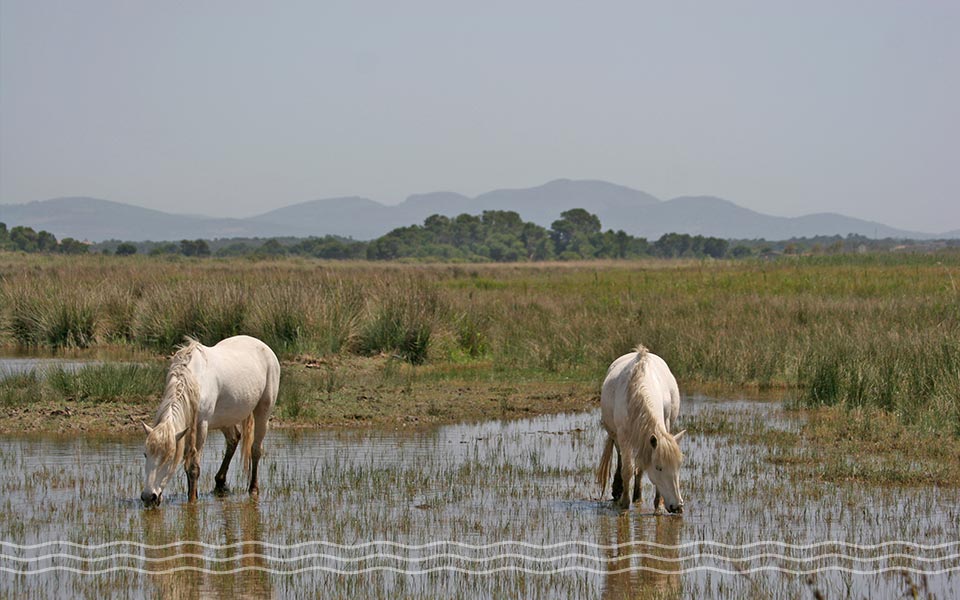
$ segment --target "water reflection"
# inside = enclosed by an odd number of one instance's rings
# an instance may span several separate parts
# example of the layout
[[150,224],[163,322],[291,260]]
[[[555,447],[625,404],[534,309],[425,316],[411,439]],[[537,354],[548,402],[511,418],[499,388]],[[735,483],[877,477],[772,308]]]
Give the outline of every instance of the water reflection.
[[[603,581],[603,598],[646,598],[654,591],[657,597],[682,597],[681,577],[679,571],[683,568],[677,547],[681,542],[681,533],[684,521],[681,517],[663,516],[627,511],[614,518],[602,520],[600,544],[610,546],[605,552],[608,572]],[[643,543],[652,542],[658,545]]]
[[[142,437],[0,437],[0,597],[104,596],[193,597],[312,597],[319,590],[332,597],[513,597],[517,596],[630,598],[652,596],[798,596],[809,592],[798,578],[771,571],[755,576],[681,570],[699,565],[728,570],[756,564],[805,568],[807,564],[771,559],[737,564],[723,558],[690,558],[697,549],[675,547],[691,540],[741,545],[771,538],[800,545],[836,538],[867,545],[899,538],[936,545],[960,540],[960,496],[956,489],[923,489],[927,503],[911,502],[919,491],[830,485],[784,477],[783,467],[766,461],[758,449],[722,435],[689,437],[681,480],[689,507],[682,517],[651,515],[648,501],[621,515],[609,502],[598,502],[593,477],[603,440],[595,413],[445,427],[419,432],[365,431],[271,431],[267,436],[259,502],[245,494],[242,469],[232,469],[229,483],[236,491],[220,498],[210,493],[223,448],[223,438],[214,437],[204,453],[198,503],[187,504],[182,473],[170,485],[161,508],[146,510],[139,501],[142,479]],[[686,400],[687,418],[762,420],[795,427],[776,405]],[[818,579],[823,589],[835,592],[848,583],[854,595],[897,595],[903,579],[896,573],[858,578],[829,572]],[[937,558],[915,566],[960,571],[960,559]],[[947,575],[930,578],[929,591],[943,596],[952,583]],[[85,545],[81,548],[51,545],[28,549],[59,540]],[[63,567],[103,571],[96,576],[59,569]],[[652,499],[653,487],[644,480],[643,498]],[[165,572],[195,566],[211,572]],[[515,568],[490,575],[474,574],[499,567]],[[956,555],[957,545],[944,547],[941,556]],[[874,569],[883,561],[851,563]],[[142,548],[139,543],[172,547]]]
[[54,370],[62,370],[68,372],[74,372],[88,366],[104,364],[98,361],[88,360],[69,360],[58,358],[34,358],[0,358],[0,378],[18,375],[28,374],[33,372],[42,373]]
[[[153,561],[144,561],[144,568],[152,573],[149,577],[150,596],[186,600],[197,598],[270,598],[275,596],[270,569],[274,568],[261,542],[270,536],[265,536],[259,502],[254,499],[238,500],[210,495],[206,498],[209,502],[206,511],[199,504],[181,503],[172,518],[158,509],[141,510],[145,545],[163,546],[173,543],[171,547],[143,549],[143,556]],[[171,541],[171,532],[177,532],[176,540]],[[196,540],[205,540],[205,544],[197,544]]]

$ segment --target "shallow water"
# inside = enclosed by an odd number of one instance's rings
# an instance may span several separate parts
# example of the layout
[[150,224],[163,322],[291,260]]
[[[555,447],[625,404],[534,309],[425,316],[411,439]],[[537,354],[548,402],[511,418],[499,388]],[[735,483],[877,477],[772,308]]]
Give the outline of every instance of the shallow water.
[[11,357],[0,357],[0,378],[34,372],[43,372],[56,369],[72,372],[87,366],[102,364],[98,361],[86,360],[76,360],[57,358]]
[[[652,515],[653,487],[645,481],[640,505],[623,514],[598,497],[593,480],[603,441],[596,413],[442,427],[427,431],[270,431],[262,464],[259,500],[239,491],[222,498],[206,493],[195,505],[186,504],[183,474],[167,489],[162,507],[147,510],[140,505],[142,439],[26,437],[0,439],[0,596],[98,595],[103,597],[172,596],[382,597],[431,596],[623,597],[630,596],[722,597],[807,595],[818,589],[826,596],[897,596],[910,588],[901,570],[906,569],[915,586],[947,598],[960,578],[960,494],[957,490],[875,488],[796,480],[787,468],[769,463],[765,452],[724,435],[687,436],[682,444],[686,457],[681,477],[686,508],[684,516]],[[758,419],[790,432],[799,426],[774,403],[716,400],[685,398],[683,413],[704,418]],[[223,445],[220,434],[212,434],[204,455],[200,490],[211,490]],[[244,489],[239,467],[230,474],[234,487]]]

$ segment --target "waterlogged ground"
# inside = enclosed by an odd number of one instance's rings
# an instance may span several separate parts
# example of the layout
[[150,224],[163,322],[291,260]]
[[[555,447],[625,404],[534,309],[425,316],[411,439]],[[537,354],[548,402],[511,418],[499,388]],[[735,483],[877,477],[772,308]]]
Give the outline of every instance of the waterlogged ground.
[[[436,597],[814,597],[894,597],[912,590],[948,598],[960,585],[960,493],[957,489],[866,487],[862,484],[831,484],[798,474],[791,462],[763,447],[744,443],[734,427],[715,428],[729,433],[692,434],[682,443],[687,456],[681,476],[687,511],[682,517],[652,515],[652,487],[645,481],[642,505],[624,514],[598,498],[593,479],[603,440],[595,413],[443,427],[419,432],[270,431],[257,501],[238,491],[222,498],[204,494],[196,505],[186,504],[182,474],[167,493],[161,508],[145,510],[139,502],[142,463],[140,438],[5,437],[0,442],[0,597],[96,596],[101,597]],[[774,403],[686,398],[683,411],[689,423],[753,423],[795,434],[799,426]],[[209,491],[223,442],[217,433],[205,452],[201,488]],[[232,473],[235,487],[242,488],[240,472]]]
[[26,357],[21,358],[17,357],[5,357],[0,359],[0,377],[38,372],[42,373],[54,369],[61,369],[67,371],[76,371],[90,365],[99,363],[94,361],[84,360],[59,360],[55,359]]

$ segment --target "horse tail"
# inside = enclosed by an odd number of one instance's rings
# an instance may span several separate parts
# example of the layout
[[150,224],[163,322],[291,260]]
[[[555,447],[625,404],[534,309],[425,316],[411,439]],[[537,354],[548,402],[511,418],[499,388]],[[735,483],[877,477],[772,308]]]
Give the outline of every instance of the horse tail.
[[252,450],[254,434],[254,428],[255,422],[254,415],[251,413],[243,422],[241,434],[241,447],[243,466],[245,474],[249,475],[252,468]]
[[612,455],[614,447],[614,441],[612,436],[608,434],[604,448],[597,471],[596,477],[597,483],[600,488],[600,496],[603,497],[610,472],[610,468],[612,460]]

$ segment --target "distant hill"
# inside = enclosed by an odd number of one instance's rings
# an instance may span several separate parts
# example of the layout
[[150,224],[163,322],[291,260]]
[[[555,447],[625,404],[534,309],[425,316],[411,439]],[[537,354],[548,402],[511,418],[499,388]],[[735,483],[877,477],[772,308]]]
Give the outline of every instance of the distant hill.
[[632,215],[634,211],[659,204],[658,199],[644,192],[601,181],[575,181],[560,179],[534,188],[497,190],[477,196],[471,204],[483,210],[515,210],[523,219],[548,227],[561,213],[572,208],[583,208],[600,217],[603,228],[626,229],[621,223],[626,218],[632,227],[635,220]]
[[395,228],[421,223],[432,214],[454,216],[465,213],[478,214],[485,210],[515,210],[523,219],[548,227],[566,209],[583,208],[599,217],[604,229],[620,230],[653,240],[668,232],[696,234],[732,239],[755,239],[781,240],[797,237],[856,234],[869,237],[927,239],[935,237],[958,238],[960,230],[937,236],[892,228],[885,225],[832,213],[822,213],[793,218],[766,215],[739,206],[727,200],[710,196],[680,197],[665,202],[638,190],[601,181],[559,179],[533,188],[496,190],[471,198],[448,191],[413,195],[400,204],[388,206],[362,197],[327,198],[291,205],[243,220],[172,214],[121,203],[82,197],[56,199],[17,205],[0,205],[0,220],[9,226],[24,225],[49,231],[59,238],[68,237],[92,241],[115,239],[134,241],[158,241],[202,238],[308,236],[337,235],[361,240],[377,238]]
[[371,239],[386,233],[383,229],[386,215],[392,208],[362,197],[345,197],[310,201],[281,208],[247,219],[247,224],[251,229],[250,235],[260,235],[259,232],[271,230],[277,227],[285,228],[289,235],[341,235],[358,239]]
[[399,205],[385,206],[365,198],[352,197],[317,200],[289,206],[256,216],[249,220],[262,225],[277,224],[293,227],[310,223],[319,228],[315,235],[333,234],[349,236],[358,239],[370,239],[378,237],[395,228],[421,223],[433,213],[452,217],[463,213],[478,214],[485,210],[512,210],[518,212],[525,221],[531,221],[547,227],[564,211],[573,208],[584,208],[600,217],[603,224],[629,217],[630,210],[659,203],[655,197],[636,190],[600,181],[582,181],[556,180],[535,188],[495,190],[473,198],[450,192],[440,192],[412,195]]
[[[94,242],[112,239],[135,241],[151,240],[155,241],[242,236],[249,234],[250,227],[246,220],[177,215],[117,202],[85,197],[67,197],[16,205],[0,205],[0,221],[11,227],[18,225],[30,226],[36,230],[46,229],[61,239],[68,237]],[[264,236],[286,235],[288,230],[279,226],[261,228]],[[308,235],[305,229],[300,235]]]
[[697,197],[680,197],[642,209],[637,229],[630,233],[650,239],[657,239],[664,233],[674,232],[734,239],[747,239],[764,238],[770,240],[784,240],[793,238],[855,234],[880,238],[901,238],[924,239],[931,236],[926,234],[895,229],[882,224],[853,218],[833,213],[819,213],[794,218],[770,216],[741,207],[729,201],[714,197],[701,196]]

